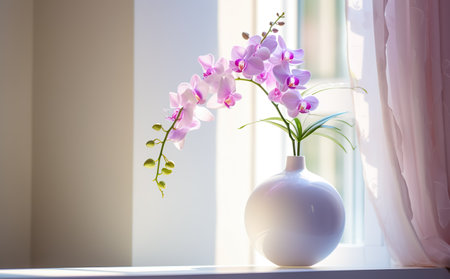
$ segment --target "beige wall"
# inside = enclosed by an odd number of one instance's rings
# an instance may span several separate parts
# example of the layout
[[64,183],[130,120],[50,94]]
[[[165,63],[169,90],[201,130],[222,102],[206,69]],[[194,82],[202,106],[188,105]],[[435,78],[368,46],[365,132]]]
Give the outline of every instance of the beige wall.
[[0,267],[30,266],[34,267],[131,265],[133,98],[133,0],[43,0],[35,1],[13,0],[0,0]]
[[131,264],[131,234],[133,106],[133,0],[40,0],[34,2],[34,51],[33,140],[32,266],[102,266]]
[[31,196],[31,126],[32,70],[32,18],[33,4],[31,0],[0,0],[0,7],[0,268],[7,267],[25,267],[29,265],[30,255],[30,218]]

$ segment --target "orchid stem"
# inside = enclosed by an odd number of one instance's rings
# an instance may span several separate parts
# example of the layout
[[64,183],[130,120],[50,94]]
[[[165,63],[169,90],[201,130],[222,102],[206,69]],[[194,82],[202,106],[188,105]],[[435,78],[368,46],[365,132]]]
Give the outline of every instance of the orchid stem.
[[[285,124],[288,131],[289,138],[290,138],[292,142],[293,153],[294,157],[297,153],[296,154],[295,140],[292,135],[289,122],[287,121],[281,112],[277,104],[272,101],[271,102],[275,108]],[[237,80],[250,82],[258,86],[268,97],[269,93],[265,90],[265,88],[261,86],[262,85],[250,79],[246,79],[240,78],[239,77],[235,79]]]
[[277,24],[277,23],[282,17],[283,19],[285,14],[284,12],[280,15],[279,15],[277,19],[271,24],[269,29],[261,40],[260,44],[266,39],[270,32],[272,32],[272,30],[273,26]]
[[157,166],[156,175],[154,179],[152,180],[156,182],[161,193],[164,198],[164,195],[163,190],[159,186],[158,182],[159,184],[158,178],[160,174],[161,176],[160,169],[160,165],[161,157],[165,157],[163,153],[164,148],[167,141],[168,136],[172,129],[174,129],[174,127],[177,121],[180,119],[181,113],[183,111],[183,107],[181,107],[176,117],[176,118],[170,127],[166,132],[164,139],[163,139],[159,155],[157,159]]

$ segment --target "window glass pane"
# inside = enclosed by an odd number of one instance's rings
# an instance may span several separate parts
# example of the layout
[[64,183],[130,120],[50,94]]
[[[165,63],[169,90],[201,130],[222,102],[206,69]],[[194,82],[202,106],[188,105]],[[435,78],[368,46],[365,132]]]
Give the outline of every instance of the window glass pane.
[[[345,0],[332,1],[328,0],[300,0],[298,7],[299,46],[305,50],[305,62],[302,66],[312,72],[312,79],[309,86],[319,83],[336,82],[348,82],[345,22]],[[307,166],[311,171],[320,175],[333,184],[342,196],[346,210],[346,225],[341,243],[361,243],[363,237],[364,195],[364,189],[358,148],[354,152],[349,144],[344,145],[347,150],[347,153],[329,139],[317,136],[311,136],[303,142],[302,153],[307,157]],[[345,111],[349,112],[344,119],[350,123],[354,123],[351,92],[347,90],[331,90],[316,95],[320,101],[319,111],[315,111],[315,115],[328,115],[332,113]],[[341,123],[337,125],[353,144],[356,145],[356,136],[353,128]]]

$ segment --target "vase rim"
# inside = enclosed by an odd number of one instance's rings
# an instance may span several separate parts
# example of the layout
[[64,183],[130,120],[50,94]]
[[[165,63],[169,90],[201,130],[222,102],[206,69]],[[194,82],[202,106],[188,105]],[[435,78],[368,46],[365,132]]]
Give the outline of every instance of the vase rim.
[[287,156],[286,162],[286,166],[285,171],[300,171],[306,169],[305,158],[304,156]]

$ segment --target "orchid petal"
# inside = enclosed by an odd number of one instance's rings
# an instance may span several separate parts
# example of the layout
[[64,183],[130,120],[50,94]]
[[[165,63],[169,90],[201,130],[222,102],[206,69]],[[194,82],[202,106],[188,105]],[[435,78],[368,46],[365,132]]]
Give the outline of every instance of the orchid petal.
[[261,38],[262,40],[261,36],[257,35],[255,35],[248,39],[250,45],[256,45],[260,44]]
[[277,44],[276,40],[276,36],[274,35],[269,35],[264,41],[261,45],[263,47],[267,48],[270,52],[271,54],[275,50],[278,44]]
[[287,92],[281,97],[281,102],[285,105],[288,110],[296,110],[301,100],[300,92],[291,90]]
[[304,102],[305,101],[311,105],[309,106],[311,106],[309,110],[311,111],[316,109],[318,107],[319,101],[315,96],[308,96],[304,98]]
[[281,63],[282,61],[282,56],[283,50],[279,47],[277,47],[269,59],[269,60],[273,65],[277,65]]
[[214,56],[212,54],[208,54],[206,55],[200,56],[198,57],[198,61],[201,65],[204,70],[206,70],[210,68],[214,65]]
[[275,88],[269,92],[268,96],[269,100],[275,102],[279,103],[281,101],[282,93],[278,88]]
[[172,92],[169,93],[169,97],[170,107],[173,108],[178,108],[180,105],[180,99],[179,94]]
[[280,47],[282,51],[286,50],[287,46],[286,48],[286,44],[284,40],[280,34],[278,37],[279,48]]
[[179,84],[177,88],[177,92],[180,94],[181,94],[187,90],[192,88],[191,84],[189,83],[183,82]]
[[183,117],[177,122],[176,126],[177,130],[179,128],[189,127],[191,124],[193,120],[193,111],[195,107],[195,105],[191,103],[189,103],[183,106],[183,112],[182,110]]
[[244,57],[246,50],[244,47],[239,46],[235,46],[232,48],[231,55],[231,59],[233,60],[242,59]]
[[205,99],[206,97],[206,96],[209,92],[209,86],[205,81],[201,80],[196,84],[196,85],[195,89],[199,91],[203,96]]
[[304,85],[305,84],[310,80],[311,74],[309,71],[305,70],[293,69],[292,72],[293,75],[299,78],[300,82],[300,85]]
[[209,108],[213,109],[217,109],[225,107],[223,103],[218,102],[218,99],[216,94],[210,97],[206,105]]
[[294,110],[288,110],[288,115],[292,118],[294,118],[298,116],[299,112],[297,109],[292,109]]
[[294,58],[292,59],[291,64],[299,64],[303,62],[304,55],[304,51],[303,49],[300,49],[296,50],[292,50],[293,54],[294,54]]
[[203,121],[210,121],[214,120],[214,116],[207,108],[199,106],[196,106],[195,110],[194,111],[194,116],[200,120]]
[[278,65],[273,68],[273,73],[276,79],[279,83],[284,85],[286,80],[288,77],[290,73],[289,70],[289,66],[288,62],[282,62],[282,63]]
[[238,93],[234,93],[233,96],[235,101],[238,101],[242,99],[242,95]]
[[175,142],[174,143],[175,147],[179,150],[180,150],[184,147],[185,139]]
[[195,98],[195,94],[193,90],[191,88],[187,88],[185,91],[180,94],[181,102],[181,104],[180,105],[184,107],[185,106],[190,103],[195,104],[197,103],[197,99]]
[[258,48],[257,45],[251,45],[247,46],[247,47],[245,51],[245,53],[243,58],[246,59],[247,59],[253,56],[256,52]]
[[195,74],[191,77],[190,84],[193,88],[195,88],[198,83],[202,80],[197,74]]
[[261,47],[260,49],[256,51],[255,56],[261,58],[262,60],[266,60],[270,58],[270,51],[269,49],[265,47]]
[[223,103],[223,102],[228,96],[232,91],[231,92],[231,87],[227,78],[223,77],[220,82],[220,83],[217,94],[217,100],[219,103]]
[[248,75],[256,75],[264,71],[264,64],[262,59],[257,57],[252,57],[247,60],[247,67],[245,68],[243,72]]
[[217,74],[222,74],[230,67],[226,67],[228,66],[227,60],[225,58],[221,57],[217,62],[214,67],[215,70]]
[[168,139],[176,142],[179,141],[183,140],[187,134],[189,130],[190,129],[185,128],[182,128],[178,129],[172,129],[169,134],[168,137]]

